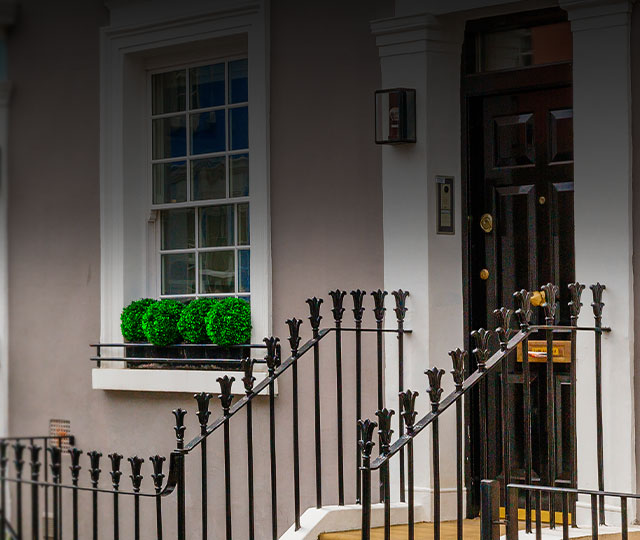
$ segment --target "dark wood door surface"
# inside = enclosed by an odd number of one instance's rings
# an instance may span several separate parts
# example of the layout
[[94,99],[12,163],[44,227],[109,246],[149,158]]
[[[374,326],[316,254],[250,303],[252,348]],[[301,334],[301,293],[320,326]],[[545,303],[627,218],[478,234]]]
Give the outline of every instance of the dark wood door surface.
[[[560,286],[559,323],[568,324],[567,286],[574,278],[572,90],[570,86],[474,98],[470,112],[469,141],[469,270],[471,328],[495,328],[494,310],[502,306],[514,307],[513,292],[520,289],[539,290],[542,285],[551,282]],[[502,454],[500,385],[509,381],[514,438],[512,445],[512,480],[524,480],[523,418],[521,366],[514,357],[510,362],[508,375],[497,374],[488,380],[487,405],[490,432],[488,438],[489,478],[502,476]],[[532,364],[532,427],[534,480],[549,483],[547,478],[545,408],[546,400],[545,363]],[[476,484],[480,479],[480,434],[474,410],[472,421],[471,470]],[[560,364],[554,369],[559,394],[553,398],[559,405],[567,400],[562,396],[569,367]],[[563,452],[558,452],[556,484],[569,479],[571,465]],[[573,429],[572,422],[561,409],[557,430],[557,441],[568,440],[567,430]]]

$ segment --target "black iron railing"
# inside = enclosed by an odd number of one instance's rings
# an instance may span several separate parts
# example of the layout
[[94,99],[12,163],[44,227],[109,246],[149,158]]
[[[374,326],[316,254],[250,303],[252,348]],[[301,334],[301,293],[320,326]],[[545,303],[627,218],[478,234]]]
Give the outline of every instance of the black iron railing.
[[[166,458],[158,454],[151,456],[153,491],[143,491],[144,459],[138,455],[129,457],[131,489],[122,484],[124,456],[116,452],[109,453],[110,487],[105,487],[101,467],[103,454],[95,450],[85,453],[75,447],[66,454],[57,447],[39,444],[36,438],[22,437],[17,449],[14,445],[15,461],[11,464],[8,457],[9,439],[0,440],[0,488],[4,497],[10,494],[16,501],[9,518],[6,499],[0,500],[0,539],[11,526],[20,538],[40,539],[46,534],[40,522],[42,507],[46,505],[45,516],[52,509],[53,539],[89,537],[79,529],[83,524],[89,526],[91,538],[97,540],[101,533],[100,521],[108,520],[114,540],[120,537],[124,505],[128,516],[132,514],[133,537],[138,540],[142,530],[158,539],[165,537],[187,539],[187,522],[190,528],[189,536],[208,538],[211,508],[224,501],[224,529],[226,540],[232,540],[235,526],[243,519],[247,532],[242,538],[256,538],[256,511],[258,491],[269,495],[271,537],[275,540],[282,531],[278,519],[279,496],[294,499],[294,524],[299,529],[302,510],[300,463],[301,459],[300,402],[306,399],[313,400],[313,441],[303,449],[314,457],[315,504],[318,508],[326,504],[325,483],[337,482],[337,504],[344,505],[348,498],[345,492],[346,444],[343,423],[355,425],[362,415],[365,398],[369,392],[381,403],[384,399],[384,335],[391,334],[398,337],[399,391],[402,390],[403,338],[412,331],[404,329],[407,292],[394,291],[397,327],[384,328],[386,291],[378,290],[372,293],[376,326],[367,329],[363,324],[366,293],[360,289],[352,291],[354,327],[344,327],[344,290],[330,292],[333,327],[321,328],[323,299],[307,299],[312,337],[301,346],[301,319],[292,318],[287,321],[291,354],[283,360],[280,340],[274,336],[264,339],[265,359],[243,358],[240,365],[245,395],[235,400],[230,390],[235,377],[219,377],[222,414],[212,421],[210,405],[213,394],[203,392],[194,396],[199,433],[187,442],[184,409],[174,409],[176,448],[169,455],[167,475],[164,470]],[[277,483],[277,442],[283,419],[276,417],[275,384],[287,372],[291,372],[291,443],[293,447],[293,486],[282,486]],[[269,486],[257,486],[254,474],[254,399],[265,391],[268,395]],[[213,435],[220,430],[222,434],[223,497],[213,506],[209,499],[211,470],[207,448]],[[321,346],[331,334],[336,339],[329,351],[335,361],[336,417],[330,420],[324,413],[327,399],[321,379],[325,378]],[[246,457],[246,509],[240,515],[233,513],[232,500],[238,500],[237,483],[232,482],[238,457],[244,453]],[[376,384],[363,387],[363,342],[367,336],[375,337]],[[305,355],[313,358],[313,396],[299,393],[298,366]],[[345,348],[343,337],[347,334],[354,334],[354,350],[348,352],[356,378],[355,388],[343,388]],[[356,443],[353,453],[356,482],[354,502],[359,502],[363,492],[360,474],[361,456]],[[245,451],[232,446],[231,429],[244,430]],[[335,467],[327,463],[322,451],[325,444],[338,447]],[[255,362],[265,362],[268,376],[256,384],[253,370]],[[151,513],[140,509],[144,503],[153,508],[153,527],[148,527],[140,521]],[[330,423],[335,427],[336,439],[323,441],[323,427]],[[354,399],[355,417],[345,418],[344,399]],[[25,447],[29,453],[29,479],[23,473]],[[20,504],[23,488],[30,490],[30,505]],[[91,513],[81,512],[83,495],[89,498]],[[165,508],[168,497],[175,508],[173,517],[168,517]],[[99,352],[94,361],[113,359],[131,361],[128,357],[104,357]],[[105,497],[112,499],[110,512],[104,512]],[[243,423],[232,419],[245,411]],[[199,511],[195,515],[194,502],[199,500]],[[192,474],[186,475],[187,468],[200,474]],[[88,463],[88,476],[82,471]],[[44,453],[44,477],[41,461]],[[192,502],[187,506],[187,492]]]
[[[439,418],[455,404],[456,414],[456,451],[457,471],[456,491],[457,539],[463,539],[463,425],[462,400],[476,386],[480,395],[479,406],[482,479],[489,477],[487,406],[487,382],[489,374],[501,369],[503,374],[507,374],[510,358],[520,346],[522,353],[525,485],[532,485],[532,438],[531,375],[527,342],[532,334],[541,332],[546,336],[547,396],[554,396],[553,365],[554,333],[569,333],[571,337],[570,367],[572,412],[575,416],[576,338],[579,331],[595,335],[595,367],[598,482],[601,493],[604,488],[604,476],[602,442],[601,335],[611,329],[602,326],[602,293],[605,287],[599,283],[592,286],[595,326],[579,327],[578,322],[584,285],[574,283],[569,285],[571,324],[567,326],[555,325],[558,290],[552,283],[543,286],[545,325],[531,325],[533,313],[532,299],[533,293],[523,290],[514,294],[518,310],[502,308],[494,312],[499,326],[493,331],[482,329],[472,332],[477,370],[465,377],[465,362],[468,353],[459,349],[450,352],[453,368],[454,391],[442,399],[442,378],[445,371],[436,367],[427,370],[431,411],[416,422],[415,402],[418,392],[406,390],[400,393],[400,410],[405,432],[392,444],[391,418],[396,412],[381,406],[376,413],[377,423],[369,419],[360,420],[360,444],[362,455],[363,495],[362,540],[371,539],[372,486],[371,471],[380,470],[380,499],[384,504],[384,539],[390,539],[390,460],[407,451],[408,539],[413,540],[415,536],[414,484],[413,441],[431,425],[431,452],[432,464],[434,540],[440,540],[441,511]],[[509,407],[508,384],[502,384],[502,455],[505,485],[510,485],[511,455],[514,434],[510,428],[513,411]],[[555,414],[552,400],[547,409],[545,424],[549,437],[547,447],[550,481],[555,486]],[[531,532],[531,490],[525,490],[526,532]],[[548,495],[547,506],[550,512],[550,526],[555,528],[555,496]],[[379,455],[372,457],[374,431],[377,427],[379,438]],[[600,522],[604,524],[603,495],[600,493]],[[509,504],[506,510],[508,519],[518,520]],[[571,455],[576,456],[576,436],[571,439]],[[567,502],[575,517],[575,495]],[[514,315],[519,319],[516,329],[511,322]],[[572,487],[576,488],[577,476],[571,477]]]

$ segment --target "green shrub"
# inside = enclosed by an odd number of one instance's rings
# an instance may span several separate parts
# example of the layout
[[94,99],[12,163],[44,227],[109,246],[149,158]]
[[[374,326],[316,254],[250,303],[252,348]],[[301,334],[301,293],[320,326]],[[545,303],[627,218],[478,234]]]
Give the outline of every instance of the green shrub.
[[142,319],[149,306],[155,303],[155,300],[146,298],[131,302],[127,307],[123,309],[120,317],[121,321],[121,330],[123,338],[127,341],[134,342],[144,342],[146,338],[142,326]]
[[142,319],[142,327],[146,337],[149,342],[159,346],[165,346],[177,343],[182,339],[177,324],[185,305],[172,299],[163,299],[149,306]]
[[178,323],[178,328],[183,338],[187,341],[193,343],[206,343],[210,342],[206,329],[205,319],[208,313],[217,301],[212,298],[202,297],[194,300],[189,303],[181,313]]
[[224,346],[228,346],[240,344],[248,342],[251,337],[251,316],[249,303],[244,300],[233,297],[227,297],[217,301],[206,316],[206,330],[209,337],[213,343]]

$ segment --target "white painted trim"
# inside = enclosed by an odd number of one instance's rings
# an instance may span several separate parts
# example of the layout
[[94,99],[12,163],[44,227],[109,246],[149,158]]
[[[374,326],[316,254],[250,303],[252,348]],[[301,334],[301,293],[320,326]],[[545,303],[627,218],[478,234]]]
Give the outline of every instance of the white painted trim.
[[8,343],[9,331],[9,306],[8,302],[9,290],[8,265],[8,165],[7,159],[8,153],[8,141],[9,107],[11,91],[11,83],[5,81],[0,83],[0,436],[8,434],[9,422],[9,347]]
[[[142,203],[147,212],[140,212],[140,222],[133,227],[126,226],[131,215],[137,216],[141,207],[135,207],[147,192],[147,184],[136,191],[139,197],[127,197],[125,193],[133,188],[127,182],[127,136],[132,136],[125,122],[141,122],[145,115],[132,119],[138,112],[127,103],[127,82],[131,73],[139,72],[145,56],[158,53],[159,49],[184,52],[185,46],[197,47],[210,40],[241,34],[247,37],[249,65],[249,120],[251,188],[251,293],[254,330],[252,340],[258,341],[271,333],[271,278],[268,139],[269,133],[268,106],[268,65],[267,14],[263,2],[242,2],[186,0],[180,3],[178,13],[175,2],[139,3],[113,2],[111,14],[113,25],[103,29],[101,34],[100,133],[101,281],[101,341],[120,341],[119,315],[124,305],[132,300],[149,294],[147,265],[154,259],[148,252],[150,200]],[[136,138],[145,132],[137,123],[131,130]],[[144,151],[141,162],[143,167],[147,155]],[[122,24],[134,20],[135,24]]]
[[[300,518],[301,528],[296,532],[294,524],[280,537],[280,540],[317,540],[318,536],[323,533],[356,530],[361,529],[362,505],[347,505],[343,506],[327,506],[320,509],[312,508],[305,511]],[[407,524],[407,503],[391,503],[391,525]],[[384,506],[381,502],[371,506],[371,519],[372,527],[382,527],[384,522]],[[415,510],[415,522],[421,522],[425,521],[424,507],[416,505]]]
[[[219,393],[220,386],[216,379],[225,375],[236,378],[232,385],[232,395],[245,395],[244,386],[241,379],[242,372],[234,371],[184,370],[159,370],[137,369],[107,368],[93,368],[92,373],[92,385],[94,389],[107,390],[185,393],[196,393],[200,392]],[[267,377],[267,372],[254,372],[256,385]],[[275,381],[275,391],[277,395],[277,381]],[[259,395],[267,395],[266,390]]]

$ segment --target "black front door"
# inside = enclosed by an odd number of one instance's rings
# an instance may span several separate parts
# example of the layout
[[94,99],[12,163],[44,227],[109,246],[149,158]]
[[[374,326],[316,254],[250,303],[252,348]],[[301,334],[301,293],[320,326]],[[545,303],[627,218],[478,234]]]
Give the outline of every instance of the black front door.
[[[494,93],[468,100],[468,241],[469,323],[471,329],[496,327],[493,310],[502,307],[514,307],[513,292],[522,289],[537,291],[549,281],[560,287],[559,323],[568,324],[567,285],[574,280],[574,267],[572,93],[570,85]],[[481,477],[480,437],[487,436],[489,462],[486,477],[499,478],[503,475],[501,426],[502,421],[501,384],[509,383],[510,408],[513,412],[510,430],[513,435],[511,477],[514,481],[524,480],[524,446],[521,362],[512,354],[507,374],[497,373],[488,380],[487,404],[489,434],[479,433],[477,412],[479,404],[477,394],[471,409],[471,470],[476,488]],[[570,432],[574,427],[569,414],[569,364],[558,364],[554,370],[554,400],[556,404],[557,474],[551,479],[546,455],[547,433],[545,422],[547,397],[546,364],[532,362],[532,393],[533,480],[548,485],[568,483],[571,477]],[[475,369],[475,360],[470,358],[471,370]],[[544,324],[543,314],[539,314],[539,323]]]

